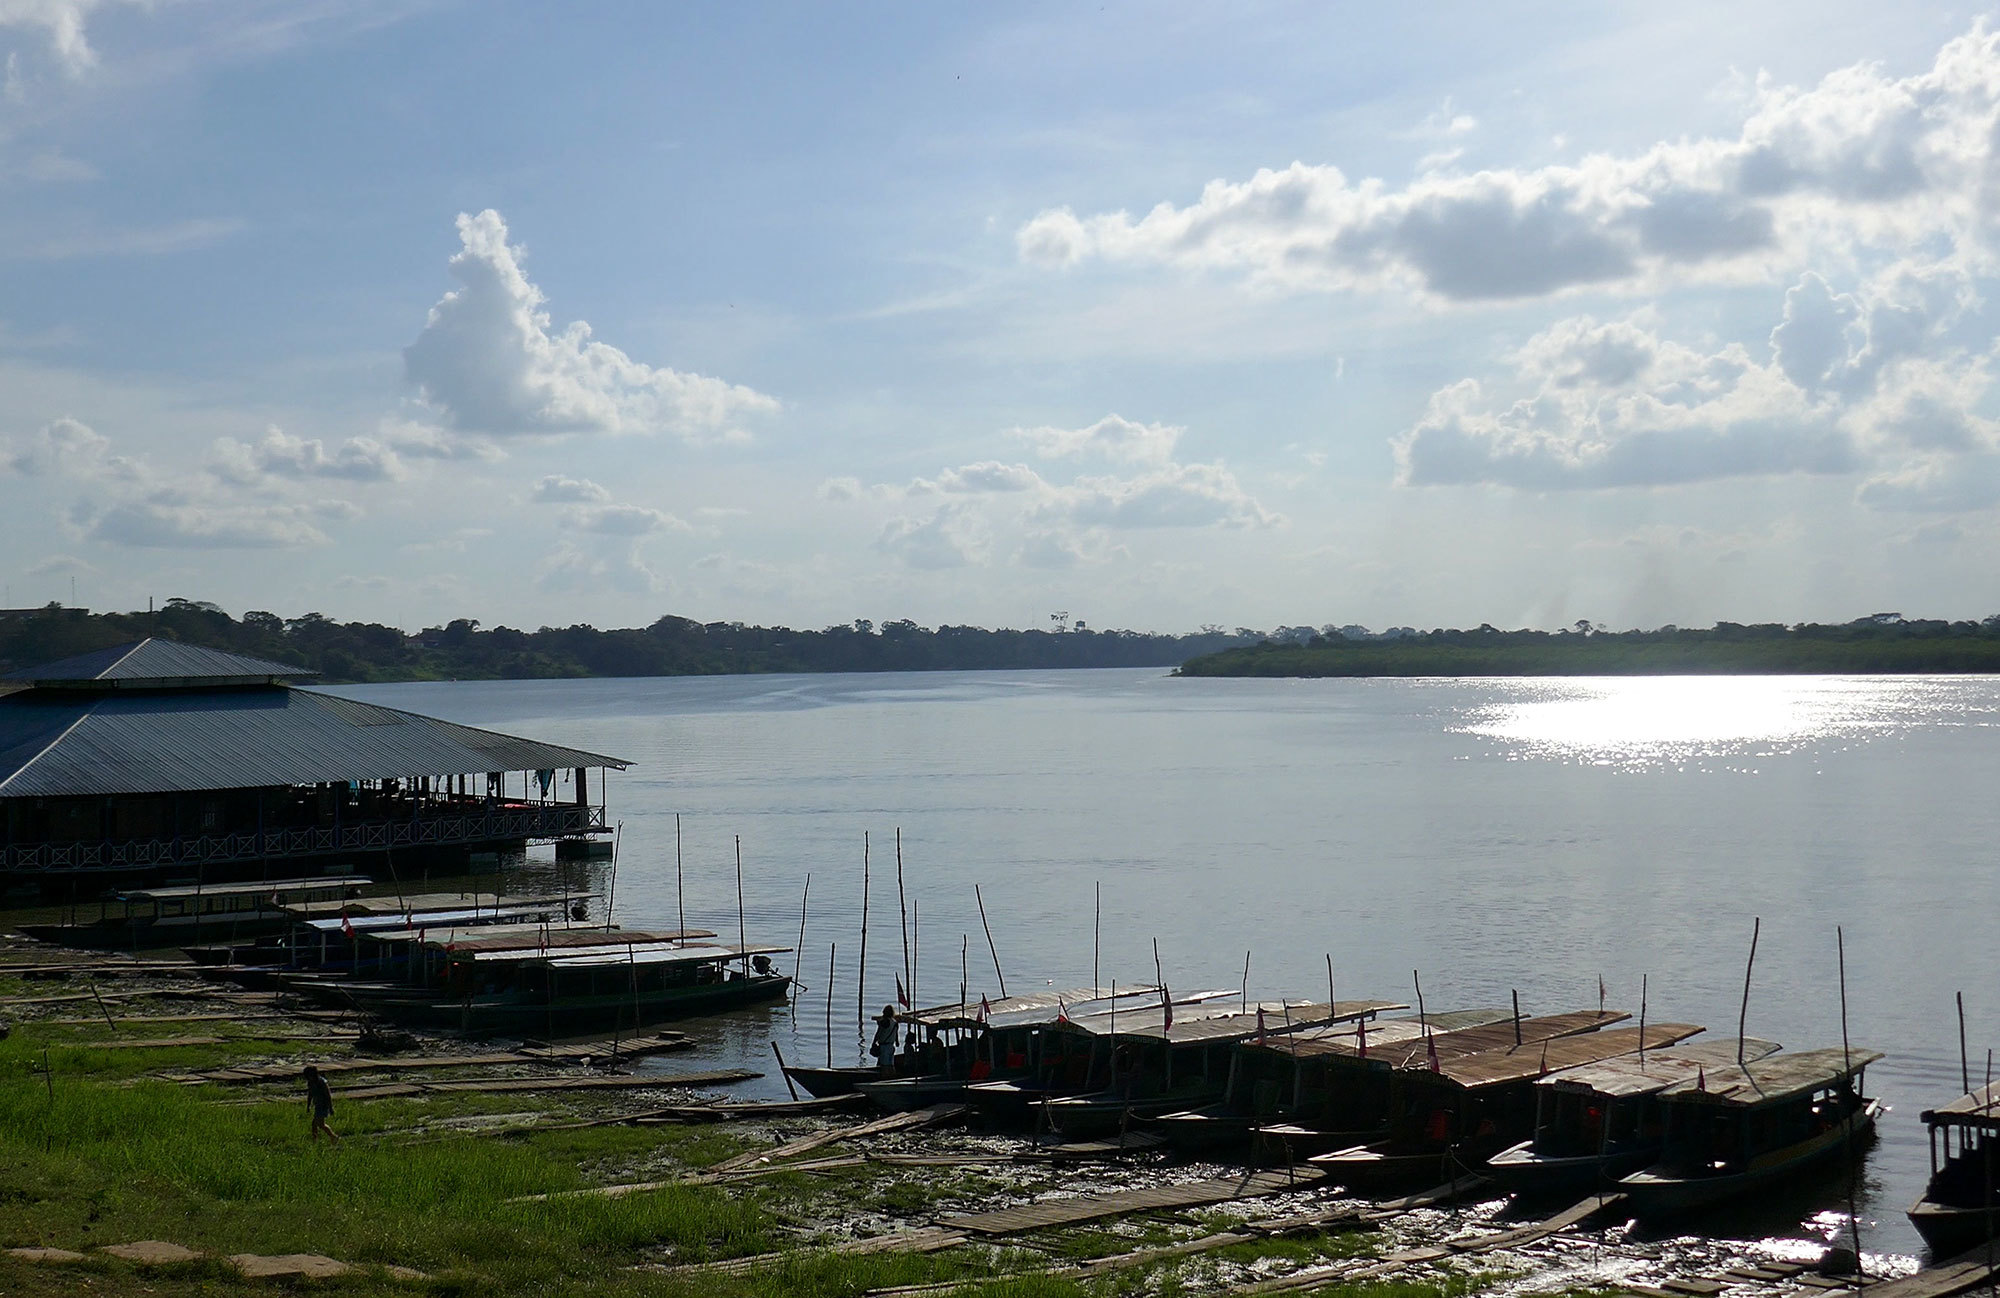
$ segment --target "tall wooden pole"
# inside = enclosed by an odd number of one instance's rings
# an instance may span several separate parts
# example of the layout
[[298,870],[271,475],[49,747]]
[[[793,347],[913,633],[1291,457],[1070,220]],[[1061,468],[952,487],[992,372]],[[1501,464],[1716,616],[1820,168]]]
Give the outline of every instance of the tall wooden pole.
[[1513,1025],[1516,1048],[1522,1045],[1521,1016],[1517,989],[1510,989],[1511,993],[1513,1013]]
[[989,944],[989,952],[993,961],[1001,994],[1004,999],[1007,995],[1006,984],[994,941],[983,904],[983,896],[980,889],[980,885],[975,883],[975,895],[985,935]]
[[897,881],[903,952],[903,984],[907,995],[909,982],[913,981],[908,907],[904,887],[903,860],[899,827],[896,827],[896,838]]
[[1969,1068],[1963,998],[1963,994],[1960,990],[1956,995],[1958,1025],[1961,1060],[1962,1091],[1967,1094],[1971,1093],[1969,1081]]
[[1242,978],[1241,991],[1240,1012],[1247,1013],[1247,987],[1251,961],[1251,952],[1247,950]]
[[1102,985],[1100,978],[1101,920],[1101,880],[1095,883],[1095,906],[1093,930],[1093,965],[1092,990],[1094,995]]
[[683,934],[686,930],[683,875],[682,829],[680,812],[675,814],[676,848],[676,891],[679,929]]
[[1647,1017],[1649,975],[1642,973],[1642,991],[1639,1030],[1638,1056],[1643,1067],[1646,1037],[1645,1033]]
[[1338,1016],[1333,967],[1330,952],[1326,956],[1329,987],[1329,1017],[1330,1021]]
[[869,872],[870,843],[868,831],[864,831],[864,871],[861,915],[860,954],[857,982],[857,1038],[864,1030],[867,991],[866,976],[870,881]]
[[[1846,1117],[1845,1143],[1848,1162],[1848,1197],[1857,1279],[1863,1274],[1863,1258],[1857,1202],[1858,1163],[1854,1153],[1855,1113],[1849,1113]],[[1852,1069],[1851,1048],[1849,1039],[1847,993],[1845,980],[1844,931],[1837,924],[1836,931],[1844,1069]],[[1855,1098],[1860,1101],[1858,1088]]]
[[1744,1035],[1747,1024],[1747,1008],[1750,992],[1751,978],[1761,925],[1761,917],[1753,917],[1753,936],[1747,963],[1741,1007],[1739,1015],[1739,1024],[1737,1060],[1739,1068],[1744,1067]]
[[[739,906],[739,952],[743,952],[747,945],[747,939],[742,880],[742,859],[740,835],[736,835],[735,840],[736,872],[736,887]],[[748,954],[739,955],[747,972],[748,966]]]
[[809,871],[805,877],[801,908],[801,920],[798,940],[795,950],[795,971],[793,976],[792,997],[796,999],[799,987],[798,981],[805,942],[811,876]]
[[911,931],[911,964],[908,990],[914,1009],[920,1004],[917,999],[916,971],[920,964],[920,932],[918,902],[913,899],[911,903],[910,925]]
[[836,966],[835,962],[838,942],[831,942],[829,946],[829,973],[827,983],[826,1014],[826,1053],[827,1067],[833,1067],[833,1044],[831,1028]]

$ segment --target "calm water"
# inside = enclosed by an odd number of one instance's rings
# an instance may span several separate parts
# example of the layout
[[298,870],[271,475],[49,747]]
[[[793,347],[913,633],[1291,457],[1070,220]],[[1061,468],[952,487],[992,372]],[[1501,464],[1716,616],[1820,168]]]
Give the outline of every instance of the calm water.
[[[1102,883],[1102,976],[1149,980],[1155,940],[1170,985],[1236,987],[1248,952],[1252,996],[1324,996],[1329,953],[1341,995],[1409,999],[1416,969],[1431,1007],[1504,1006],[1513,988],[1531,1013],[1596,1007],[1600,977],[1613,1007],[1638,1011],[1642,974],[1650,980],[1649,1014],[1734,1036],[1753,916],[1763,918],[1747,1030],[1795,1049],[1841,1043],[1835,926],[1844,926],[1852,1040],[1889,1054],[1868,1076],[1892,1110],[1869,1160],[1861,1207],[1869,1250],[1915,1253],[1919,1243],[1901,1216],[1928,1171],[1919,1110],[1960,1093],[1954,992],[1964,990],[1975,1083],[2000,1032],[2000,909],[1992,884],[2000,771],[2000,679],[1857,678],[1390,681],[1172,680],[1155,671],[744,677],[372,686],[343,693],[617,755],[634,764],[610,781],[611,816],[622,823],[615,918],[634,927],[676,920],[675,813],[681,815],[687,919],[735,936],[734,836],[741,836],[751,940],[794,945],[808,871],[811,891],[798,1006],[707,1023],[705,1058],[763,1064],[773,1036],[793,1059],[825,1059],[829,943],[839,943],[832,1002],[836,1059],[858,1060],[857,1007],[888,1001],[902,960],[894,840],[901,827],[905,890],[917,919],[918,1000],[956,1000],[964,953],[973,997],[997,987],[973,892],[980,884],[1010,991],[1091,981],[1095,887]],[[873,841],[867,995],[857,998],[864,832]],[[1832,1200],[1778,1204],[1779,1231]]]

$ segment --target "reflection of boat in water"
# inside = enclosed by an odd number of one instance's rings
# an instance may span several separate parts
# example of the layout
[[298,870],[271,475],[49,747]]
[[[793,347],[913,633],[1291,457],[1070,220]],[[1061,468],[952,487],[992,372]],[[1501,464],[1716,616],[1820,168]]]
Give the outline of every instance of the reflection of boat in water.
[[1834,1163],[1871,1130],[1883,1106],[1861,1094],[1865,1065],[1883,1057],[1877,1052],[1836,1047],[1772,1056],[1739,1068],[1733,1065],[1702,1072],[1697,1078],[1672,1084],[1658,1093],[1664,1128],[1660,1161],[1617,1182],[1640,1215],[1660,1215],[1702,1208]]
[[148,949],[219,939],[247,938],[282,931],[292,920],[285,907],[299,903],[336,902],[353,897],[371,881],[365,876],[344,874],[240,883],[180,885],[111,891],[100,900],[98,918],[86,923],[24,926],[24,932],[39,939],[80,947]]
[[1948,1257],[1969,1250],[2000,1233],[2000,1171],[1995,1158],[1996,1133],[2000,1133],[2000,1083],[1990,1083],[1948,1104],[1920,1115],[1929,1132],[1931,1175],[1922,1198],[1907,1211],[1910,1219],[1936,1257]]
[[1391,1117],[1386,1140],[1317,1156],[1308,1160],[1348,1186],[1370,1190],[1446,1182],[1463,1173],[1481,1170],[1488,1160],[1535,1130],[1537,1080],[1554,1071],[1634,1054],[1643,1045],[1649,1052],[1671,1047],[1703,1030],[1696,1024],[1659,1023],[1640,1028],[1612,1028],[1547,1039],[1446,1059],[1426,1060],[1396,1070],[1389,1076]]
[[[1524,1195],[1586,1191],[1646,1167],[1659,1159],[1664,1127],[1658,1096],[1671,1084],[1698,1079],[1705,1070],[1728,1066],[1739,1057],[1736,1039],[1718,1039],[1566,1069],[1538,1080],[1535,1135],[1489,1159],[1488,1170],[1501,1185]],[[1759,1061],[1779,1051],[1776,1042],[1745,1040],[1743,1058]]]

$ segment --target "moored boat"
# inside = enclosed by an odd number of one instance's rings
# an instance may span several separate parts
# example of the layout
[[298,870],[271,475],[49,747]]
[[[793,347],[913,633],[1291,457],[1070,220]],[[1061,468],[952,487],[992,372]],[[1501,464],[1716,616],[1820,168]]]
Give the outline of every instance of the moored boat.
[[2000,1134],[2000,1083],[1989,1083],[1946,1105],[1920,1114],[1929,1135],[1931,1174],[1921,1199],[1908,1210],[1908,1217],[1936,1257],[1950,1257],[1973,1248],[2000,1234],[2000,1161],[1995,1157],[1996,1136]]
[[1661,1216],[1700,1209],[1836,1163],[1871,1132],[1883,1106],[1862,1093],[1864,1067],[1882,1057],[1878,1051],[1832,1047],[1789,1054],[1781,1053],[1744,1065],[1702,1070],[1695,1079],[1675,1083],[1658,1093],[1664,1128],[1660,1161],[1617,1182],[1640,1216]]
[[[1587,1191],[1646,1167],[1659,1158],[1664,1124],[1659,1111],[1658,1094],[1671,1085],[1734,1062],[1740,1053],[1736,1039],[1723,1039],[1616,1058],[1563,1070],[1538,1079],[1535,1135],[1490,1158],[1487,1170],[1503,1187],[1527,1196]],[[1777,1043],[1746,1038],[1740,1054],[1747,1061],[1763,1060],[1779,1050]]]

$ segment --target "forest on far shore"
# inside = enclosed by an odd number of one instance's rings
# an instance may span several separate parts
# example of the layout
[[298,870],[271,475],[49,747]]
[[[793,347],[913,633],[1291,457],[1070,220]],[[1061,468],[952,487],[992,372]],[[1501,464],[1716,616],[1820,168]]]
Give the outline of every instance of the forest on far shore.
[[867,619],[814,631],[695,620],[668,615],[643,628],[601,629],[585,624],[525,631],[461,618],[411,635],[394,626],[333,620],[315,612],[289,618],[254,610],[236,618],[208,602],[174,598],[153,612],[95,613],[56,606],[0,617],[0,673],[154,636],[309,668],[331,683],[417,680],[659,676],[744,673],[1131,667],[1172,667],[1197,654],[1256,642],[1263,633],[1244,628],[1232,633],[1216,626],[1183,636],[1093,629],[1080,624],[1024,631],[960,626],[925,628],[906,620],[876,625]]
[[602,629],[583,624],[526,631],[462,618],[412,634],[392,626],[249,610],[238,619],[211,603],[173,598],[155,612],[99,613],[55,606],[0,615],[0,673],[154,636],[277,661],[318,672],[327,683],[454,679],[521,679],[719,674],[1138,667],[1178,668],[1183,676],[1460,676],[1712,674],[2000,674],[2000,614],[1977,621],[1913,620],[1888,612],[1837,624],[1719,624],[1711,627],[1615,631],[1584,621],[1562,630],[1440,629],[1284,626],[1268,631],[1210,626],[1183,635],[1093,629],[1080,622],[1031,631],[862,620],[815,630],[697,621],[669,614],[642,628]]
[[1562,631],[1501,630],[1485,624],[1475,630],[1401,631],[1393,635],[1354,637],[1332,629],[1301,639],[1271,640],[1197,656],[1178,668],[1182,676],[1326,677],[1749,674],[2000,674],[2000,614],[1977,621],[1914,620],[1883,612],[1840,624],[1744,624],[1721,622],[1710,628],[1611,631],[1584,621]]

